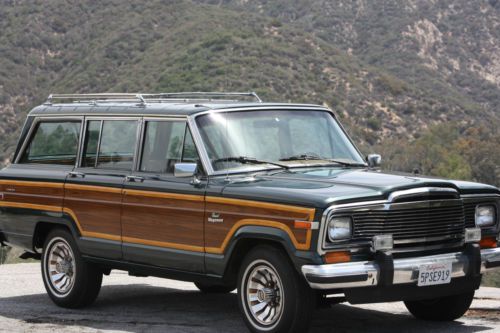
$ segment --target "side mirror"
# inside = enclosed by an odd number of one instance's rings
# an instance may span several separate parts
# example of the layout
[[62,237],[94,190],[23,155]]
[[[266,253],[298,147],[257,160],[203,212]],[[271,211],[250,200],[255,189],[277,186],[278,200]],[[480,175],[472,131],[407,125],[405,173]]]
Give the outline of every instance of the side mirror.
[[366,158],[367,163],[370,168],[374,168],[380,166],[382,160],[381,155],[377,154],[369,154]]
[[183,178],[184,177],[192,177],[196,174],[197,170],[197,164],[195,163],[175,163],[174,168],[174,176],[177,177]]

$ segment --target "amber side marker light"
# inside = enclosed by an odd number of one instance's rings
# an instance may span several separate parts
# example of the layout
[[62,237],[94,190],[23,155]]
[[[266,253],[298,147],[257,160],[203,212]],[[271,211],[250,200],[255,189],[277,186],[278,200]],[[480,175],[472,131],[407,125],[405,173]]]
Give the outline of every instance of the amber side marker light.
[[324,259],[325,263],[330,264],[337,263],[350,262],[351,260],[351,255],[349,251],[339,251],[337,252],[331,252],[324,255]]
[[497,240],[493,237],[486,237],[482,239],[481,238],[480,244],[479,242],[481,248],[496,248],[497,246]]

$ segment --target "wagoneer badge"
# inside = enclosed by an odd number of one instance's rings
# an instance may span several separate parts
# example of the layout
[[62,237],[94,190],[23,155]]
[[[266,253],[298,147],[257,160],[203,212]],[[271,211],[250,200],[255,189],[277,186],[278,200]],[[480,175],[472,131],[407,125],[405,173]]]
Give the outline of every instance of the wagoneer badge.
[[224,221],[221,217],[220,219],[220,214],[215,212],[213,212],[209,218],[208,216],[208,222],[213,223],[223,223]]

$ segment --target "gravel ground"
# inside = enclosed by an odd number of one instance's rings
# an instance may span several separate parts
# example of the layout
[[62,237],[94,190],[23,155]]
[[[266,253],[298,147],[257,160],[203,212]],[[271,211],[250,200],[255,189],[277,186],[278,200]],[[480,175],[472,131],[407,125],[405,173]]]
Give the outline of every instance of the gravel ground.
[[[69,310],[56,307],[45,293],[38,264],[0,265],[0,332],[170,332],[247,332],[238,312],[236,294],[218,295],[206,295],[199,293],[193,284],[163,279],[130,277],[124,272],[115,271],[104,279],[104,284],[98,299],[95,304],[88,308],[80,310]],[[416,320],[408,314],[402,303],[387,303],[372,305],[355,306],[340,304],[329,309],[317,310],[312,323],[312,332],[449,332],[457,333],[468,332],[500,332],[500,289],[492,288],[481,288],[476,294],[476,298],[469,312],[461,320],[451,323],[435,323]]]

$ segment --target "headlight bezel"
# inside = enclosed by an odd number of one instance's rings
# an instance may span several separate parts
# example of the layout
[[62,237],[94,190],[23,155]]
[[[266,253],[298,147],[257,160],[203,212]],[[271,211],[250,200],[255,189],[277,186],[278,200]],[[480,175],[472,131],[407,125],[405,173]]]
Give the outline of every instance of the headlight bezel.
[[[326,234],[328,242],[333,243],[344,242],[352,239],[353,233],[353,221],[352,216],[348,215],[330,215],[326,227]],[[336,238],[331,237],[333,236],[332,231],[332,223],[335,227],[335,220],[337,220],[337,224],[346,223],[347,221],[348,227],[348,231],[344,236]],[[344,225],[343,229],[346,229]]]
[[[476,205],[474,217],[474,220],[475,226],[482,229],[489,228],[496,226],[498,221],[498,214],[497,207],[495,204],[491,203],[480,204]],[[492,214],[491,222],[487,224],[480,224],[478,223],[478,219],[482,216],[487,216],[485,215],[479,215],[479,213],[480,209],[484,209],[486,207],[491,208]]]

